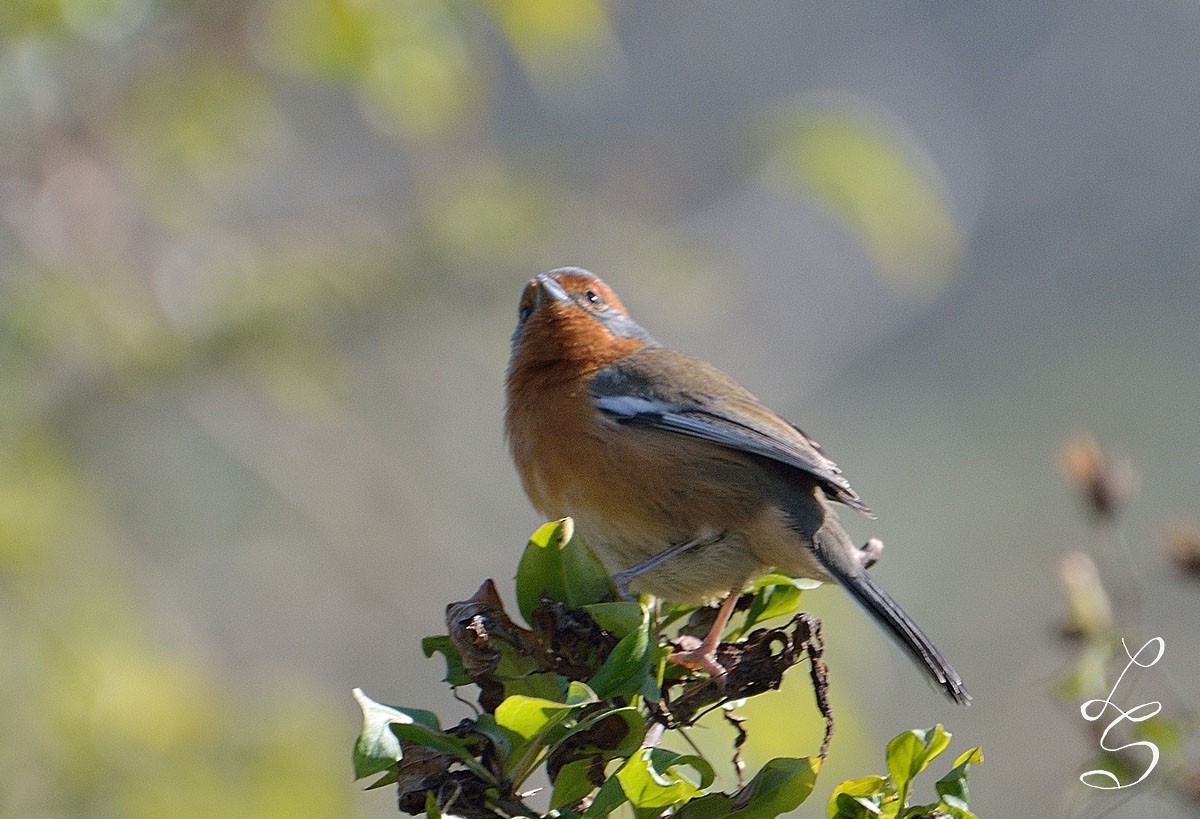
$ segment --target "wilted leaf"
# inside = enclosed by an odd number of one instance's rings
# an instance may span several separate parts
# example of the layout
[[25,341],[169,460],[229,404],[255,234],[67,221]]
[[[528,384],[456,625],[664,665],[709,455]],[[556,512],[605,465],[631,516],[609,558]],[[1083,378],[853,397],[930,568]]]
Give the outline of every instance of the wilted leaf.
[[583,819],[597,819],[608,816],[629,800],[624,791],[620,782],[615,776],[610,776],[600,788],[589,807],[583,814]]

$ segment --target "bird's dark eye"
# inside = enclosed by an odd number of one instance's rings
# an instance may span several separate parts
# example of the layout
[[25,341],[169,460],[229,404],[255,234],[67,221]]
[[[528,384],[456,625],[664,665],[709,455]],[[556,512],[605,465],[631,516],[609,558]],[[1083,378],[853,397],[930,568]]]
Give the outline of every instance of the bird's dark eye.
[[533,309],[531,305],[522,305],[519,309],[518,317],[519,323],[524,323],[531,316]]
[[594,305],[599,305],[602,301],[599,295],[594,290],[587,290],[584,295],[588,302]]

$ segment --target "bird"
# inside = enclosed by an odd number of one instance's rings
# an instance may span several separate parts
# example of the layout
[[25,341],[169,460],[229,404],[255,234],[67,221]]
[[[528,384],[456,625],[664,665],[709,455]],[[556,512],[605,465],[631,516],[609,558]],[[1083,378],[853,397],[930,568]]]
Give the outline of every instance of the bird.
[[505,431],[510,452],[528,500],[547,519],[573,518],[578,531],[624,593],[650,595],[676,604],[721,602],[714,625],[697,646],[670,654],[670,661],[720,677],[724,672],[714,655],[737,598],[750,581],[770,571],[840,584],[951,700],[965,706],[972,701],[961,678],[930,639],[867,572],[883,543],[875,539],[858,548],[841,525],[834,503],[874,517],[838,467],[809,436],[762,404],[751,392],[713,365],[662,345],[632,318],[613,290],[587,269],[565,266],[533,277],[522,290],[506,379]]

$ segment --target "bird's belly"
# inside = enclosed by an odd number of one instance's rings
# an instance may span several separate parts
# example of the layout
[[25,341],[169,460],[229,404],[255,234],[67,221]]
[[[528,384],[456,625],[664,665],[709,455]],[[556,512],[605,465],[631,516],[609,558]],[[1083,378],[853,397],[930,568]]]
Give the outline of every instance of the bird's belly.
[[612,436],[581,436],[572,447],[515,447],[515,451],[528,454],[524,485],[534,504],[547,518],[571,516],[590,547],[611,574],[629,570],[679,544],[707,536],[704,542],[638,574],[629,584],[630,591],[652,594],[673,602],[690,603],[722,597],[777,564],[791,563],[792,551],[803,548],[799,538],[785,524],[771,500],[778,490],[776,479],[739,453],[706,444],[697,444],[674,434],[647,430],[618,429]]
[[741,533],[704,528],[686,535],[679,533],[668,537],[664,532],[650,538],[644,528],[629,532],[622,531],[610,521],[582,510],[574,515],[577,529],[609,572],[613,574],[633,568],[679,544],[697,540],[697,544],[636,575],[628,584],[629,591],[653,595],[675,603],[701,603],[721,598],[769,569],[755,557]]

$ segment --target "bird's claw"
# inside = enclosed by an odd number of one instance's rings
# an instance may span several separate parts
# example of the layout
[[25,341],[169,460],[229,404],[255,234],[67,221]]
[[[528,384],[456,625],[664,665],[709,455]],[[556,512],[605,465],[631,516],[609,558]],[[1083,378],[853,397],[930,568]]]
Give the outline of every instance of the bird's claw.
[[639,597],[630,591],[629,584],[636,576],[636,572],[632,570],[626,570],[612,575],[611,580],[620,599],[624,601],[636,602]]
[[727,677],[727,671],[717,660],[715,654],[715,647],[701,643],[691,648],[677,651],[667,656],[668,661],[681,666],[690,670],[704,670],[720,690],[724,690]]

